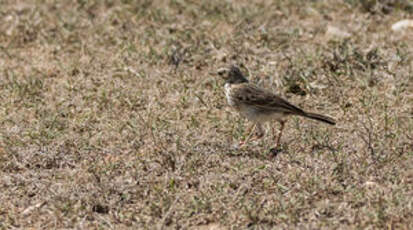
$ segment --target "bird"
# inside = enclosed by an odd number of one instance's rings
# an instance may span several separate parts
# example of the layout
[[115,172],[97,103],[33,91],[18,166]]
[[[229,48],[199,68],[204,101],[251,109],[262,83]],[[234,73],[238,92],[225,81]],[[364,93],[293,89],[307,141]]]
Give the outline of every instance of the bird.
[[[241,71],[239,67],[235,65],[232,65],[228,68],[220,68],[217,72],[225,81],[224,89],[226,98],[229,105],[237,111],[242,116],[254,124],[247,129],[248,134],[245,140],[240,142],[240,147],[243,146],[250,140],[254,126],[257,129],[256,138],[261,138],[264,134],[262,123],[273,121],[278,121],[281,125],[278,136],[275,139],[275,147],[279,147],[283,131],[288,117],[292,115],[295,115],[323,122],[334,126],[336,123],[335,119],[321,114],[311,112],[307,112],[268,90],[260,88],[250,83]],[[274,128],[273,126],[273,135],[275,138]]]

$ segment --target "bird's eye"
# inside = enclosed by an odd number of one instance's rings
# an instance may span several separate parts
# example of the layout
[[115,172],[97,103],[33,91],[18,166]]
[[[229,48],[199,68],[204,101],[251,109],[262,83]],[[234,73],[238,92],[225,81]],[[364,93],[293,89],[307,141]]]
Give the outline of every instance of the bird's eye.
[[228,75],[230,71],[228,68],[222,67],[224,68],[220,68],[217,70],[217,74],[221,76],[228,76]]

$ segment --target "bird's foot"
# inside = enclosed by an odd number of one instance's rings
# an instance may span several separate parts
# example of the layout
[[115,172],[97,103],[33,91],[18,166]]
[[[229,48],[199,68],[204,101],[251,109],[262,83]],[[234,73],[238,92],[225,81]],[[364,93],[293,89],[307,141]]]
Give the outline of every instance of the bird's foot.
[[282,152],[284,150],[280,147],[282,146],[276,146],[272,148],[269,150],[269,157],[271,158],[275,158],[278,154]]

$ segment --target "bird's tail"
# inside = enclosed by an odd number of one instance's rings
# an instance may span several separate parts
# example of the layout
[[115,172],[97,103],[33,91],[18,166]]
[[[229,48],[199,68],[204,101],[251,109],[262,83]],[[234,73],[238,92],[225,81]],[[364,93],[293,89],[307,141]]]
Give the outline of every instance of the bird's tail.
[[331,125],[335,125],[336,123],[336,122],[333,118],[319,114],[307,112],[304,112],[306,113],[302,115],[302,116],[310,118],[316,120],[321,121],[327,123]]

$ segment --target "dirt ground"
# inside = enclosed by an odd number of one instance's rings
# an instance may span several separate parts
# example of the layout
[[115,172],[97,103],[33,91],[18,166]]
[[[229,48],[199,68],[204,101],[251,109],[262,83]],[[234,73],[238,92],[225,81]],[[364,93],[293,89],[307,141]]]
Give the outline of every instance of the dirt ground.
[[[413,27],[392,31],[392,25],[400,20],[413,19],[413,2],[409,0],[282,0],[225,0],[196,1],[192,0],[79,0],[75,1],[31,0],[0,0],[0,229],[59,229],[66,228],[89,229],[401,229],[413,229]],[[275,143],[271,128],[280,128],[278,123],[266,124],[266,136],[240,149],[235,145],[246,136],[245,131],[251,123],[241,117],[226,104],[223,87],[224,81],[216,74],[217,68],[238,64],[252,83],[277,93],[302,108],[334,117],[338,125],[331,126],[298,117],[290,117],[282,138],[282,151],[275,156],[269,152]]]

